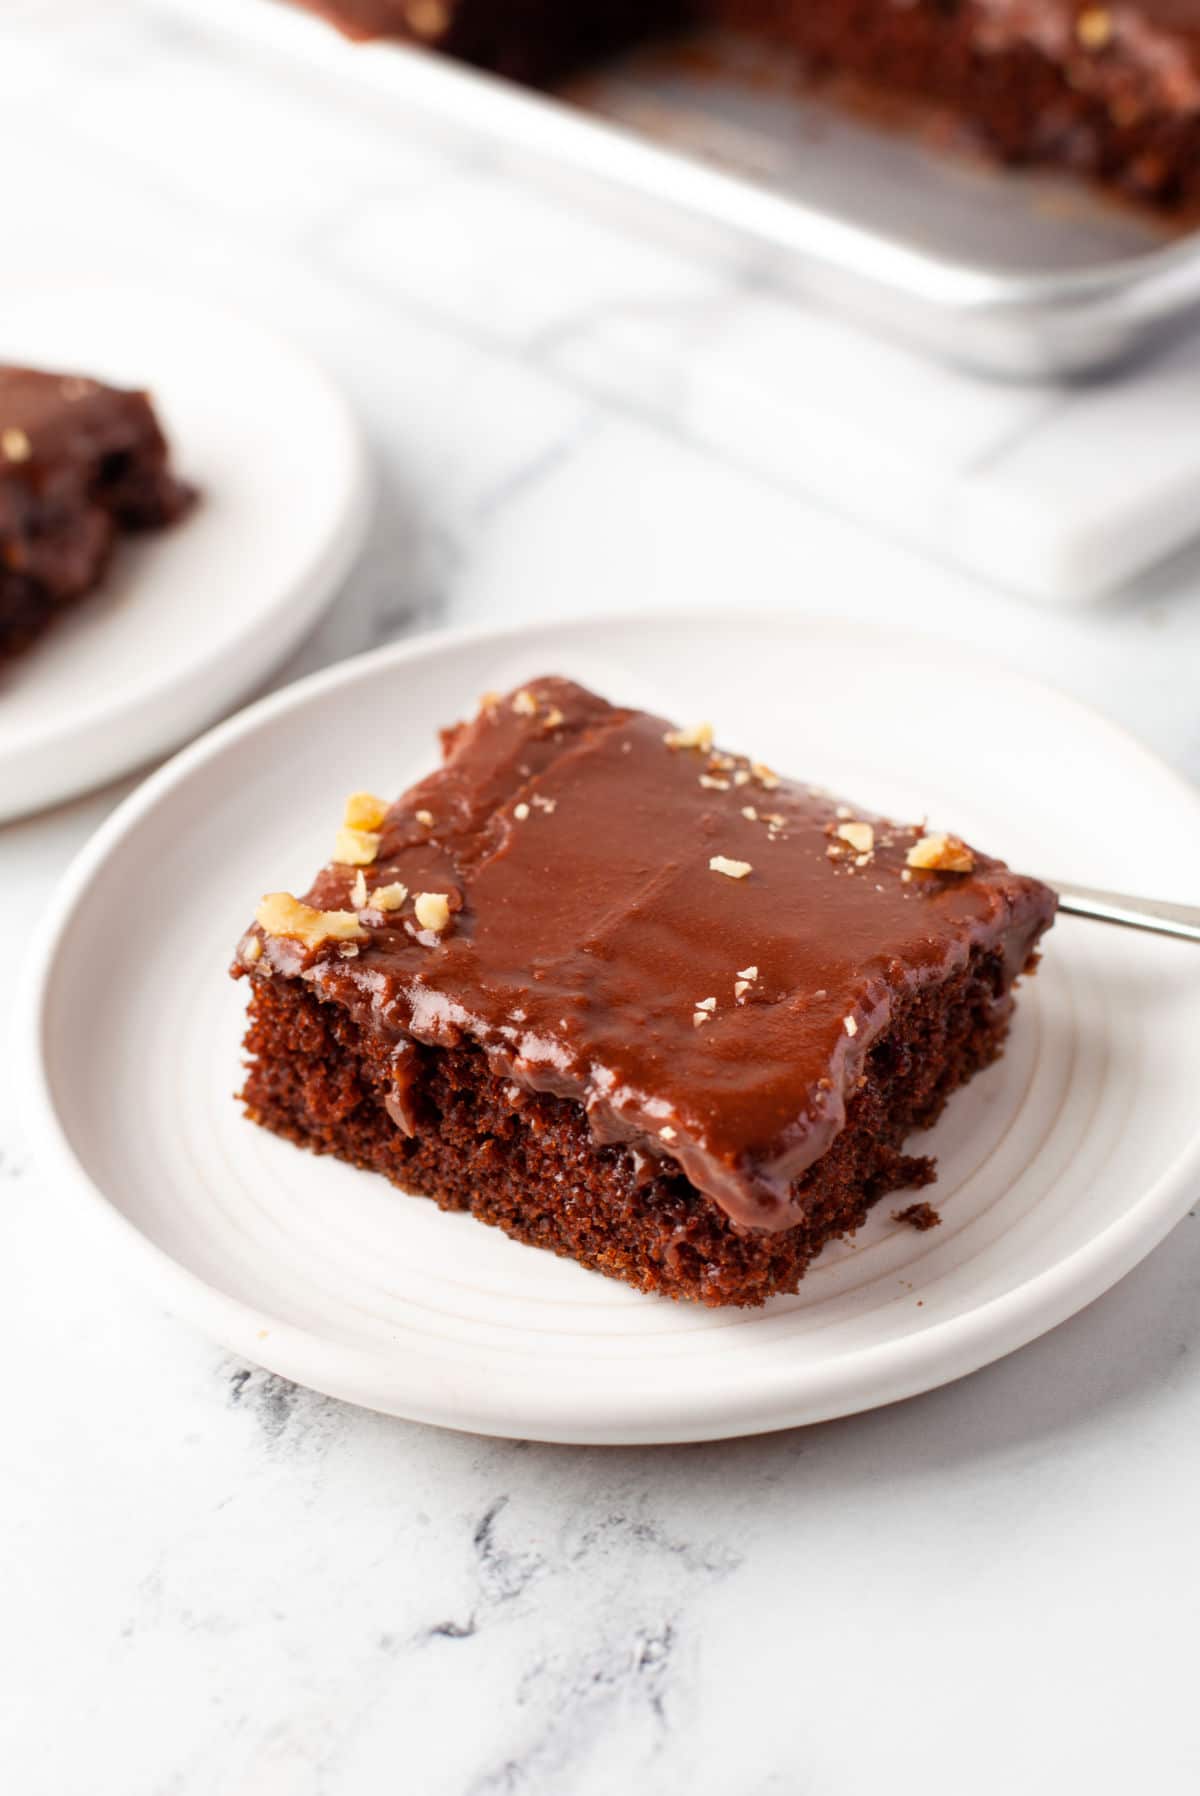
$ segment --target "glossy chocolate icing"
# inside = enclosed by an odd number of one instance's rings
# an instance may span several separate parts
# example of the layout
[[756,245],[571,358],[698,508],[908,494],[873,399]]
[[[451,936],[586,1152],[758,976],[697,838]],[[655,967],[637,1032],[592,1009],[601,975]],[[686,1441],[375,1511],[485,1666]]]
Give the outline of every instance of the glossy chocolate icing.
[[76,597],[96,583],[117,531],[169,523],[184,510],[194,495],[167,470],[167,446],[145,394],[116,388],[88,378],[0,364],[0,569],[37,583],[56,602]]
[[[836,834],[852,813],[832,798],[703,746],[668,746],[664,719],[616,707],[566,680],[548,678],[484,706],[475,720],[445,734],[446,764],[390,808],[365,883],[369,890],[402,881],[411,895],[400,910],[385,913],[353,901],[358,868],[330,863],[307,897],[319,909],[358,909],[370,939],[309,949],[289,935],[244,937],[241,964],[255,976],[297,975],[396,1046],[397,1091],[389,1110],[399,1127],[416,1127],[404,1104],[411,1042],[480,1045],[496,1072],[522,1087],[561,1095],[585,1105],[595,1137],[673,1161],[738,1224],[772,1230],[797,1221],[793,1184],[838,1134],[867,1054],[906,992],[958,969],[975,946],[995,950],[1012,973],[1023,968],[1055,908],[1051,891],[979,854],[970,873],[911,871],[904,862],[920,830],[853,813],[874,827],[870,857]],[[453,914],[441,934],[418,928],[412,893],[446,892]],[[709,866],[714,856],[750,870],[738,878]]]

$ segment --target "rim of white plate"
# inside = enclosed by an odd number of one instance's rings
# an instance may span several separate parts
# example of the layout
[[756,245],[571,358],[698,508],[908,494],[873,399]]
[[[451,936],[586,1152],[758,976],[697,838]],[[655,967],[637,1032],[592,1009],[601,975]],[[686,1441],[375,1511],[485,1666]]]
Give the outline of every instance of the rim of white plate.
[[[216,753],[311,699],[383,667],[397,667],[464,646],[505,646],[551,631],[566,639],[614,625],[612,616],[596,614],[563,622],[536,620],[499,629],[476,627],[430,632],[336,663],[258,701],[211,729],[150,775],[102,824],[69,866],[34,937],[14,1014],[14,1037],[28,1100],[27,1124],[36,1150],[92,1212],[134,1243],[160,1291],[166,1285],[176,1311],[238,1354],[300,1384],[389,1414],[474,1433],[576,1444],[666,1444],[769,1432],[875,1408],[953,1381],[1027,1344],[1086,1307],[1143,1259],[1187,1212],[1200,1179],[1200,1131],[1126,1210],[1087,1241],[1009,1291],[902,1340],[878,1342],[822,1361],[817,1374],[784,1356],[780,1365],[759,1369],[755,1395],[737,1415],[708,1420],[664,1415],[658,1396],[640,1413],[636,1387],[598,1401],[592,1391],[584,1424],[561,1394],[546,1402],[542,1388],[523,1397],[518,1412],[423,1404],[416,1390],[405,1394],[402,1409],[379,1404],[368,1393],[379,1356],[268,1315],[215,1288],[146,1237],[91,1179],[61,1125],[43,1055],[43,1023],[57,946],[97,868],[158,799]],[[1193,811],[1200,831],[1200,792],[1123,727],[1058,688],[988,658],[993,676],[1083,717]],[[739,615],[739,633],[758,628],[861,634],[854,619],[764,611]],[[944,662],[980,666],[979,652],[906,630],[873,633]],[[716,609],[698,609],[619,620],[631,632],[715,626],[728,620]]]

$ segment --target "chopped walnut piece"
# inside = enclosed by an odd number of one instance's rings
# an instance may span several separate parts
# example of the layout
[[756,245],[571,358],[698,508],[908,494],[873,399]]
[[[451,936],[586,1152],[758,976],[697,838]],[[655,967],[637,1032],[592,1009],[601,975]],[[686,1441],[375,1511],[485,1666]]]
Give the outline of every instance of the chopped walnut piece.
[[439,933],[447,927],[450,917],[449,901],[444,893],[420,893],[415,897],[414,908],[416,919],[421,928]]
[[1102,8],[1088,8],[1078,15],[1075,22],[1075,31],[1078,40],[1083,47],[1091,51],[1098,51],[1108,46],[1113,37],[1113,22],[1109,10]]
[[490,690],[479,696],[477,716],[497,710],[501,702],[501,694]]
[[753,822],[758,821],[758,813],[756,809],[753,805],[748,805],[741,808],[741,815],[747,820]]
[[436,822],[433,813],[426,809],[420,809],[415,814],[416,821],[423,827],[431,830]]
[[522,689],[514,695],[511,707],[512,711],[518,715],[529,717],[535,716],[537,712],[537,702],[533,694],[527,689]]
[[437,38],[444,33],[450,21],[450,10],[445,0],[407,0],[404,11],[405,21],[416,37],[427,40]]
[[713,729],[711,724],[704,722],[693,726],[666,732],[663,738],[665,744],[672,750],[696,748],[706,753],[711,750],[713,739]]
[[367,889],[365,875],[361,867],[357,873],[351,891],[351,900],[356,909],[363,909],[367,903]]
[[701,787],[711,790],[726,791],[730,790],[730,783],[727,779],[706,774],[699,776],[698,782]]
[[256,921],[268,935],[294,938],[309,948],[315,948],[330,940],[347,941],[368,939],[368,934],[354,911],[342,910],[323,911],[300,901],[290,893],[266,894],[256,910]]
[[696,1002],[694,1008],[697,1010],[702,1010],[711,1012],[716,1010],[717,1004],[717,1000],[715,996],[712,996]]
[[752,863],[737,860],[721,855],[710,856],[709,865],[710,870],[720,873],[732,879],[740,880],[748,876],[752,871]]
[[338,830],[335,840],[334,859],[338,863],[353,866],[363,866],[371,864],[376,858],[381,840],[380,835],[366,830],[344,826]]
[[742,787],[751,781],[751,774],[749,770],[745,768],[740,768],[735,771],[733,775],[733,779],[735,786]]
[[375,888],[370,897],[370,903],[373,908],[386,913],[400,909],[408,897],[408,889],[404,884],[397,882]]
[[858,1029],[858,1025],[856,1020],[852,1015],[848,1015],[843,1018],[843,1023],[846,1034],[852,1038],[857,1035]]
[[925,869],[949,872],[971,872],[974,866],[974,856],[968,847],[957,838],[946,834],[930,834],[922,837],[909,848],[906,858],[907,865],[911,868]]
[[660,1138],[666,1141],[674,1141],[677,1137],[677,1131],[670,1125],[664,1125],[659,1131]]
[[768,766],[760,762],[751,762],[751,770],[754,777],[765,790],[772,790],[778,787],[781,782],[780,777]]
[[343,823],[347,828],[364,831],[379,831],[385,819],[389,808],[387,801],[367,792],[356,792],[346,800]]
[[14,463],[22,463],[30,459],[32,452],[32,446],[29,438],[25,431],[16,426],[3,429],[0,433],[0,450],[7,461]]
[[734,985],[734,991],[735,999],[740,1002],[743,996],[752,986],[752,981],[744,979],[736,979]]
[[735,757],[723,751],[715,751],[710,754],[708,764],[710,770],[724,772],[733,770],[736,765]]
[[750,981],[755,981],[758,977],[758,969],[756,965],[752,965],[738,971],[736,976],[740,979],[744,979]]
[[254,965],[262,956],[262,943],[259,937],[251,935],[246,938],[243,946],[241,957],[245,965]]
[[836,834],[839,839],[847,843],[860,855],[870,855],[874,847],[874,831],[871,824],[863,822],[843,822],[837,827]]
[[711,1013],[705,1010],[698,1009],[694,1012],[692,1020],[695,1028],[711,1021]]
[[548,815],[553,813],[557,807],[557,799],[535,794],[532,800],[534,807],[542,810]]
[[911,868],[906,867],[901,870],[900,877],[902,882],[906,884],[912,882],[913,874]]
[[557,707],[551,707],[543,720],[543,726],[548,732],[557,729],[563,725],[565,721],[564,713]]
[[520,802],[514,806],[513,815],[516,820],[521,821],[528,819],[530,812],[530,807],[528,803]]

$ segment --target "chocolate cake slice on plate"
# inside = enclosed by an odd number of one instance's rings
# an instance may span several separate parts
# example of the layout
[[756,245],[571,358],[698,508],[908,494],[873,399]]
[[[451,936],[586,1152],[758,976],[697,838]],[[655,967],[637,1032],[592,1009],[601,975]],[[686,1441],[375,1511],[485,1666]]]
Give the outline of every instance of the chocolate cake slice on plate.
[[18,653],[40,635],[64,610],[98,586],[120,534],[162,527],[179,517],[195,496],[170,471],[168,447],[147,394],[104,385],[93,379],[0,364],[0,659]]
[[678,730],[660,717],[619,707],[563,679],[544,678],[505,697],[486,697],[475,719],[445,732],[443,766],[393,804],[361,793],[350,799],[328,863],[303,899],[276,892],[263,899],[232,969],[251,983],[245,1110],[253,1120],[317,1152],[328,1152],[640,1289],[717,1304],[752,1305],[795,1287],[822,1244],[858,1226],[879,1197],[932,1180],[933,1162],[904,1153],[906,1137],[935,1120],[951,1093],[1001,1052],[1018,980],[1056,909],[1052,892],[953,837],[877,818],[715,746],[709,726]]

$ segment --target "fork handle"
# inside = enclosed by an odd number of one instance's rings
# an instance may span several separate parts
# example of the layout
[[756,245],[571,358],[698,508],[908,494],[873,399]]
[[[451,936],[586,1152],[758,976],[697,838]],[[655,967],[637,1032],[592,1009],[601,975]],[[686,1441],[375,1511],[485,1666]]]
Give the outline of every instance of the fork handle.
[[1200,907],[1127,895],[1050,880],[1046,882],[1058,893],[1060,910],[1067,913],[1200,942]]

